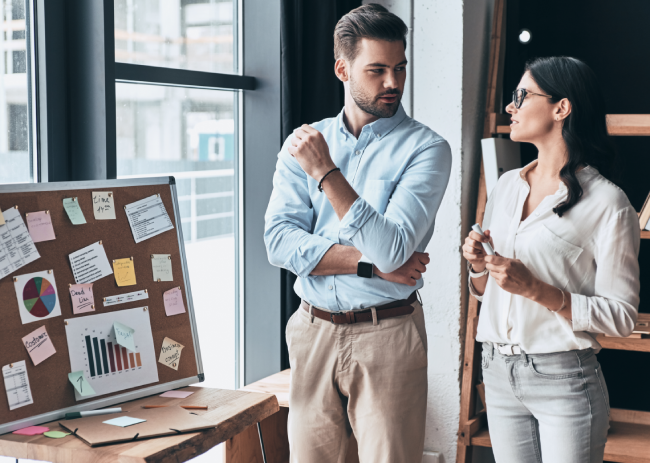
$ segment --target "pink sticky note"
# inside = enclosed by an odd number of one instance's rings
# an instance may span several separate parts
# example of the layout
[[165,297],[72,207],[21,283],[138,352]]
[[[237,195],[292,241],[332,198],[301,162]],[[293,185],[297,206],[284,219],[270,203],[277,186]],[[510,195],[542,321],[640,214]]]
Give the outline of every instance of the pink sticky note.
[[69,292],[71,297],[73,308],[73,313],[78,314],[95,311],[93,289],[93,283],[89,283],[87,284],[75,284],[69,286]]
[[22,338],[23,343],[33,361],[34,365],[38,365],[43,361],[56,353],[55,349],[44,325],[26,336]]
[[179,287],[176,287],[172,289],[167,291],[163,293],[165,310],[168,317],[169,316],[184,313],[186,312],[184,305],[181,291]]
[[53,228],[51,218],[49,211],[41,211],[39,212],[35,212],[27,213],[26,216],[27,225],[33,242],[39,242],[51,240],[55,240],[56,238]]
[[39,426],[30,426],[25,428],[24,428],[14,431],[13,434],[23,435],[30,436],[42,434],[45,432],[49,431],[49,427]]
[[175,398],[179,398],[183,399],[188,397],[194,393],[193,391],[168,391],[160,395],[160,397]]

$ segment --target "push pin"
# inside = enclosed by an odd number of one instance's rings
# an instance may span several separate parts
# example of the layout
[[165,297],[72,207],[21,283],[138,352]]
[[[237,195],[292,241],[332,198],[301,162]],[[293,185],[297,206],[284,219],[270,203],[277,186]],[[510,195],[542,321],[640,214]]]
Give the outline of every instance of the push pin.
[[133,257],[131,255],[130,260],[133,261]]
[[99,243],[101,245],[103,245],[102,240],[100,240]]
[[69,284],[69,288],[71,288],[71,286],[73,285]]
[[93,305],[91,305],[91,309],[93,309],[94,311],[95,307],[94,305]]
[[179,291],[181,288],[179,285],[178,287]]
[[161,279],[159,278],[158,277],[157,282],[161,282]]
[[53,270],[48,270],[48,274],[52,274]]
[[146,293],[148,293],[148,290],[146,289],[143,291]]
[[46,214],[49,214],[51,212],[48,210],[46,210]]
[[13,280],[15,281],[13,282],[17,282],[17,278],[15,276]]
[[115,263],[115,260],[113,260],[113,263]]
[[68,325],[68,321],[66,319],[64,322],[65,325]]
[[14,367],[14,364],[13,363],[9,365],[11,369],[12,368]]
[[144,311],[146,312],[148,309],[148,307],[144,307],[143,310]]
[[72,199],[74,203],[77,199],[77,197],[74,197]]
[[154,259],[154,255],[152,253],[151,258]]
[[157,197],[160,198],[160,194],[157,194]]
[[20,206],[16,205],[14,206],[17,211],[19,208],[19,207]]
[[106,302],[106,298],[104,296],[103,301],[104,302]]
[[168,256],[168,259],[171,260],[171,256],[172,255]]
[[126,204],[124,207],[124,210],[126,210]]
[[173,363],[172,366],[175,367],[178,365],[175,363]]
[[112,192],[109,192],[108,195],[108,197],[112,197]]
[[24,216],[28,217],[29,215],[29,213],[25,213],[27,214]]

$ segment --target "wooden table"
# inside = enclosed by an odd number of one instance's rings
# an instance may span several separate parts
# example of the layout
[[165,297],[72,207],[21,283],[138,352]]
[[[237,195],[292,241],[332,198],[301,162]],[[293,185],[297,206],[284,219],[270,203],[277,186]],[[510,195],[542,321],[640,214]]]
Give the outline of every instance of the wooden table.
[[[71,435],[61,439],[52,439],[42,435],[32,436],[23,436],[10,433],[0,436],[0,455],[21,458],[40,460],[55,463],[135,463],[154,462],[159,463],[187,461],[230,439],[248,428],[277,413],[280,409],[276,397],[268,394],[197,387],[187,387],[179,390],[196,391],[186,399],[174,399],[152,396],[121,404],[123,410],[134,411],[140,409],[142,405],[208,405],[208,410],[192,410],[196,413],[213,422],[215,427],[204,431],[150,439],[130,443],[110,445],[92,448],[79,439]],[[53,431],[67,431],[55,422],[41,424]],[[255,443],[259,450],[259,440]]]

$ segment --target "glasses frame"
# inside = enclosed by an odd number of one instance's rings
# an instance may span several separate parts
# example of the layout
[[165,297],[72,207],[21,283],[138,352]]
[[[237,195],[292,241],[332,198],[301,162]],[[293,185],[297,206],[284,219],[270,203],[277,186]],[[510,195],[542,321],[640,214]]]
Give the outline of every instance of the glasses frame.
[[[513,98],[513,105],[514,103],[516,109],[520,109],[527,95],[535,95],[540,96],[551,99],[554,97],[550,95],[549,95],[531,92],[527,90],[524,88],[519,88],[514,90],[512,94]],[[518,92],[521,91],[523,95],[520,101],[517,100],[517,92]]]

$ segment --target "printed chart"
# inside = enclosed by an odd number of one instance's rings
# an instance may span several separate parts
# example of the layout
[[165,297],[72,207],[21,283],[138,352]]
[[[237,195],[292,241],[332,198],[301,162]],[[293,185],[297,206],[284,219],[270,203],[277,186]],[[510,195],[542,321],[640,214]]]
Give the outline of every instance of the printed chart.
[[26,308],[33,316],[42,318],[47,316],[52,312],[56,305],[57,298],[54,286],[46,278],[36,277],[28,280],[23,289],[23,302]]
[[[86,379],[95,391],[97,396],[131,388],[159,381],[148,309],[142,307],[66,320],[66,330],[71,366],[71,371],[83,371]],[[134,329],[135,350],[129,350],[117,343],[113,326],[116,321]],[[82,397],[75,391],[76,400],[81,400],[88,397]]]

